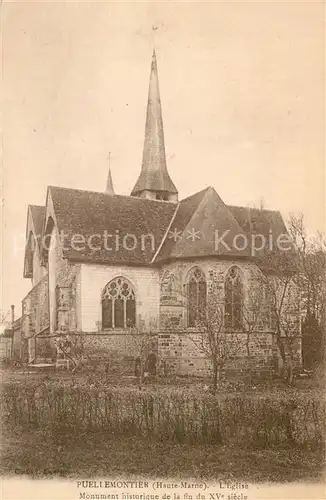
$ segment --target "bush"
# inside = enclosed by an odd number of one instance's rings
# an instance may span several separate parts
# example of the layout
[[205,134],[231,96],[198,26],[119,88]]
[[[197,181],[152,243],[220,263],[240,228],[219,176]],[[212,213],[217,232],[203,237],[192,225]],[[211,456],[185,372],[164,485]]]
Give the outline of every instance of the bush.
[[2,398],[2,413],[3,423],[11,428],[38,429],[50,433],[54,436],[80,434],[99,431],[109,435],[152,437],[159,440],[166,440],[182,443],[237,444],[242,446],[271,447],[288,445],[315,448],[322,446],[325,427],[325,410],[323,401],[315,400],[305,394],[299,394],[293,399],[269,397],[249,397],[245,395],[214,396],[210,394],[196,395],[183,390],[168,393],[118,388],[102,388],[91,385],[65,385],[61,382],[47,380],[40,383],[8,383],[3,385]]

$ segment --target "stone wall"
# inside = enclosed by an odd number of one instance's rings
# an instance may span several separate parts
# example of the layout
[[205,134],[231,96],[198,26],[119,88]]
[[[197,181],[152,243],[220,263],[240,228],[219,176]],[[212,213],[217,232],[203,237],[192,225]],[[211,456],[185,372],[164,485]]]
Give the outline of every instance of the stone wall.
[[97,365],[101,365],[104,369],[110,372],[116,372],[127,375],[134,375],[136,361],[141,355],[142,349],[144,349],[144,360],[151,352],[157,356],[157,337],[155,336],[151,339],[144,339],[141,335],[121,334],[89,334],[84,336],[84,342],[85,350],[90,359]]
[[51,363],[55,361],[57,357],[57,349],[55,345],[54,338],[50,336],[45,336],[35,336],[35,344],[36,358],[37,362],[47,363]]
[[12,339],[9,337],[5,337],[1,336],[0,339],[0,360],[2,361],[11,359],[12,349]]
[[13,330],[13,336],[12,349],[13,347],[12,358],[15,360],[21,360],[22,358],[24,344],[23,343],[22,323],[22,319],[20,317],[17,321],[16,319]]
[[101,304],[101,298],[104,287],[113,279],[119,276],[126,277],[135,290],[137,327],[142,328],[150,328],[154,323],[157,326],[159,319],[159,271],[154,268],[129,266],[115,266],[88,264],[82,264],[80,278],[80,295],[81,321],[81,330],[84,332],[95,332],[101,330],[102,313]]
[[80,265],[63,258],[60,237],[59,239],[55,227],[52,232],[48,259],[49,275],[50,275],[49,284],[50,329],[51,334],[56,332],[65,333],[69,331],[73,332],[81,329],[81,313],[79,305],[80,289]]
[[[167,372],[171,374],[203,376],[208,376],[211,372],[211,363],[207,357],[207,353],[202,348],[202,342],[205,338],[205,333],[191,332],[182,332],[160,333],[158,337],[158,352],[165,364]],[[268,333],[255,332],[250,336],[249,349],[250,357],[247,356],[246,341],[246,336],[243,334],[227,334],[227,342],[234,346],[230,350],[230,358],[227,363],[224,371],[228,376],[237,375],[241,372],[245,372],[249,370],[262,373],[263,372],[270,375],[274,366],[275,360],[274,340],[272,334]]]
[[21,340],[22,344],[21,349],[21,357],[25,360],[32,361],[35,357],[35,342],[34,337],[49,326],[49,307],[48,284],[48,275],[45,275],[31,290],[23,300],[22,303],[22,320],[21,325],[22,333]]
[[[73,333],[63,337],[69,340],[73,345],[78,345],[78,349],[81,349],[84,360],[88,369],[93,369],[112,373],[116,372],[122,375],[134,375],[137,359],[142,358],[144,362],[149,355],[154,355],[157,359],[157,335],[148,336],[142,335],[137,332],[133,333],[110,333],[101,332],[97,333]],[[48,337],[38,338],[37,343],[39,350],[39,355],[41,355],[41,348],[46,352],[50,352],[55,344],[55,340],[61,337],[53,335]]]
[[40,253],[37,241],[35,244],[35,248],[33,254],[33,272],[32,283],[33,287],[37,285],[42,278],[47,274],[46,269],[46,267],[41,265],[41,260]]
[[[83,336],[85,351],[93,362],[118,368],[123,372],[131,373],[139,353],[139,345],[129,330],[103,331],[101,323],[101,294],[107,283],[116,277],[122,276],[128,279],[135,288],[137,325],[139,330],[149,330],[154,321],[157,337],[150,350],[156,354],[165,374],[195,375],[204,376],[210,373],[211,364],[204,352],[198,347],[201,334],[195,329],[187,328],[187,311],[184,286],[190,271],[195,266],[199,266],[206,278],[208,294],[212,294],[213,289],[217,305],[224,306],[224,285],[226,273],[232,265],[236,265],[241,269],[245,293],[244,304],[250,310],[250,295],[257,286],[257,275],[258,269],[253,262],[209,259],[177,261],[163,266],[162,269],[130,266],[112,266],[88,264],[77,264],[62,258],[61,250],[57,249],[55,255],[55,279],[56,301],[54,308],[57,320],[56,334],[79,334]],[[250,357],[246,353],[246,336],[244,332],[230,332],[230,344],[237,335],[237,342],[232,359],[228,360],[225,371],[232,375],[238,375],[249,370],[269,374],[280,366],[278,350],[272,330],[272,322],[267,307],[250,338]],[[47,305],[47,276],[30,292],[26,299],[30,311],[28,315],[23,315],[23,323],[27,325],[25,329],[27,336],[35,335],[49,319],[49,311]],[[294,328],[299,328],[298,297],[295,287],[291,287],[287,298],[289,311],[292,315]],[[301,363],[301,338],[297,336],[294,347],[296,365]],[[44,303],[40,308],[41,313],[35,314],[33,308],[38,304]]]
[[[226,273],[233,265],[237,265],[241,270],[243,274],[244,289],[248,289],[252,279],[252,272],[258,268],[253,263],[244,261],[240,262],[239,261],[208,259],[189,260],[179,260],[175,262],[164,265],[160,271],[161,294],[160,307],[160,329],[166,329],[181,330],[187,327],[187,311],[185,305],[185,290],[184,286],[187,282],[188,275],[194,267],[199,267],[205,276],[209,292],[214,284],[214,293],[218,303],[223,304],[224,300],[224,282]],[[162,284],[173,278],[173,292],[169,294],[165,293],[162,289]]]
[[27,338],[39,333],[40,332],[49,325],[49,316],[48,293],[48,277],[46,274],[30,291],[22,301],[22,329],[25,337]]
[[49,252],[49,266],[55,274],[55,279],[50,287],[50,315],[54,317],[51,320],[51,333],[82,332],[99,332],[101,328],[102,315],[101,302],[102,291],[109,281],[119,276],[127,278],[135,290],[136,302],[137,327],[148,327],[159,322],[159,271],[154,268],[92,264],[82,263],[84,264],[75,263],[63,258],[60,248],[57,244],[55,252]]
[[[260,271],[254,263],[247,261],[239,261],[208,259],[197,260],[177,261],[163,266],[160,273],[161,292],[160,301],[160,333],[158,343],[158,355],[165,360],[166,370],[172,373],[198,375],[206,375],[210,372],[211,364],[207,358],[207,354],[200,347],[199,338],[204,336],[198,334],[195,329],[187,327],[187,309],[184,285],[191,270],[196,266],[200,267],[206,278],[208,294],[214,293],[214,299],[219,306],[224,307],[224,299],[225,293],[224,286],[226,273],[234,265],[238,266],[242,273],[244,293],[244,310],[248,318],[252,318],[255,307],[254,296],[258,293],[265,293],[259,277]],[[231,332],[230,340],[235,346],[224,370],[230,375],[240,374],[247,371],[258,373],[268,376],[280,369],[280,356],[273,332],[273,322],[267,297],[265,295],[260,307],[256,309],[257,320],[254,328],[250,329],[249,357],[247,351],[246,342],[248,323],[243,331]],[[301,350],[300,313],[298,290],[293,284],[286,293],[284,311],[292,317],[295,339],[293,343],[294,361],[296,366],[301,365]]]

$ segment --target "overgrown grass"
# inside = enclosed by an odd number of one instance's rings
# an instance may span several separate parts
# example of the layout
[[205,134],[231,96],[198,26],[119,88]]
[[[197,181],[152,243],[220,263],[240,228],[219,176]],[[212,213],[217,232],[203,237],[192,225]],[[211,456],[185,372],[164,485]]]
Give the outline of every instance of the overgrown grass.
[[321,447],[324,441],[325,429],[325,403],[306,394],[274,399],[271,395],[249,398],[244,394],[216,396],[205,394],[196,395],[184,390],[166,392],[140,391],[135,388],[125,388],[99,387],[73,384],[69,385],[50,381],[17,384],[9,383],[3,385],[2,398],[2,417],[4,425],[13,429],[42,430],[54,436],[62,434],[78,435],[91,432],[105,432],[107,436],[136,437],[167,442],[194,444],[224,444],[258,448],[267,448],[278,447],[282,445],[313,449]]
[[[64,384],[71,385],[72,382],[79,385],[89,385],[93,384],[100,387],[118,387],[122,389],[129,387],[138,387],[138,378],[109,372],[109,374],[99,370],[94,370],[80,371],[73,374],[69,371],[63,370],[59,371],[54,370],[47,373],[41,370],[37,371],[32,371],[27,367],[11,367],[10,369],[0,370],[0,375],[3,382],[24,383],[40,383],[47,380]],[[297,392],[310,394],[317,398],[325,398],[324,390],[325,384],[325,378],[322,373],[313,377],[304,379],[297,378],[293,386],[288,386],[283,379],[279,378],[274,379],[256,380],[251,384],[242,379],[236,378],[230,379],[224,379],[219,383],[218,394],[243,393],[253,395],[264,395],[272,393],[273,397],[278,396],[292,395],[296,396]],[[149,385],[145,384],[143,389],[149,388],[150,391],[171,391],[175,392],[178,389],[187,389],[190,393],[199,394],[211,386],[211,379],[202,377],[180,376],[170,376],[168,377],[156,377],[149,380]]]
[[2,429],[2,449],[1,471],[2,475],[27,474],[34,477],[62,476],[73,477],[118,476],[185,477],[214,479],[219,478],[257,482],[267,481],[321,480],[323,476],[323,450],[325,418],[324,399],[318,398],[318,393],[293,391],[256,393],[236,392],[232,394],[225,393],[215,396],[198,391],[190,390],[189,386],[167,387],[148,386],[141,391],[133,385],[117,387],[90,382],[84,379],[26,377],[18,380],[6,380],[2,386],[1,405]]
[[37,478],[54,476],[86,478],[103,477],[138,478],[145,477],[186,479],[191,478],[213,480],[219,479],[244,480],[251,482],[322,481],[324,473],[323,454],[321,450],[315,451],[286,447],[278,447],[271,449],[252,449],[227,445],[194,445],[152,441],[135,437],[115,437],[102,433],[88,433],[74,436],[62,434],[55,436],[39,430],[32,432],[4,434],[0,471],[2,476],[25,475]]

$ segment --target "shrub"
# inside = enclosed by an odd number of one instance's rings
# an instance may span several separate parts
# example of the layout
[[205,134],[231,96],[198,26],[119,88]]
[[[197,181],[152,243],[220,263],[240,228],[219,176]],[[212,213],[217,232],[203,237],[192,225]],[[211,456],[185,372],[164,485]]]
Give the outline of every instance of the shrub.
[[94,385],[65,385],[61,382],[47,380],[40,383],[9,383],[3,385],[2,398],[2,418],[5,425],[14,428],[40,429],[50,433],[55,437],[75,433],[80,434],[99,431],[107,435],[140,436],[183,443],[237,444],[242,446],[271,447],[288,445],[315,448],[321,446],[325,430],[325,411],[324,402],[312,398],[305,394],[299,394],[289,400],[285,397],[276,398],[271,395],[264,397],[240,395],[214,396],[210,394],[196,395],[185,390],[170,392],[139,391],[135,389],[98,387]]

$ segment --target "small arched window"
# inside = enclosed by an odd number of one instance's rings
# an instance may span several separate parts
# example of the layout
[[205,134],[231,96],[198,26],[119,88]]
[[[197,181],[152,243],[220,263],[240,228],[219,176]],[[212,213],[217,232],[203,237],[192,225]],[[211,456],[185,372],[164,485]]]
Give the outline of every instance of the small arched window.
[[133,288],[129,281],[122,277],[118,277],[108,283],[104,289],[102,296],[102,329],[127,328],[135,327],[136,323],[136,308],[135,293]]
[[226,328],[240,329],[242,323],[243,293],[243,286],[242,275],[241,270],[236,266],[232,266],[229,270],[226,276],[225,283],[225,324]]
[[203,273],[200,269],[196,267],[191,272],[189,275],[187,285],[187,291],[188,319],[188,327],[194,327],[204,319],[206,313],[207,295],[207,290],[206,281],[205,277]]

